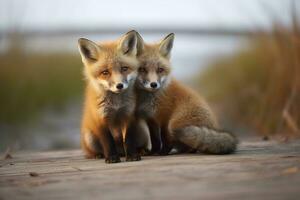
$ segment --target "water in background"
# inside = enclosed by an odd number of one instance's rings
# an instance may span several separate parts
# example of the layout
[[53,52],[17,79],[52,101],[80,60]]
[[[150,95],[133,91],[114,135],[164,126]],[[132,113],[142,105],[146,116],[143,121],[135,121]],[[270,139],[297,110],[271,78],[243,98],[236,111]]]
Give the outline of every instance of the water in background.
[[[201,69],[206,66],[207,63],[218,56],[220,56],[233,53],[238,47],[244,44],[244,40],[240,37],[234,36],[202,36],[178,34],[175,37],[175,41],[172,53],[173,75],[177,78],[182,80],[190,78],[190,76],[196,73]],[[77,40],[80,36],[71,36],[65,37],[53,37],[45,39],[44,37],[36,38],[32,38],[27,41],[25,48],[38,52],[45,51],[68,51],[77,53]],[[113,34],[109,35],[104,34],[100,35],[91,35],[83,36],[94,41],[100,41],[109,39],[114,40],[120,36]],[[145,42],[155,42],[164,38],[168,34],[149,34],[143,35]]]
[[[44,110],[38,119],[29,124],[16,127],[6,126],[1,126],[0,141],[1,139],[0,151],[4,150],[9,146],[16,149],[35,150],[43,150],[65,148],[75,148],[79,147],[81,111],[82,109],[82,98],[77,98],[66,104],[64,109],[59,111],[55,111],[51,109]],[[173,74],[176,78],[191,85],[191,78],[197,74],[212,60],[224,55],[233,53],[246,42],[243,38],[227,36],[210,37],[183,35],[176,35],[174,47],[172,54]],[[32,51],[66,51],[77,52],[77,40],[78,36],[70,36],[66,37],[59,37],[45,38],[41,37],[28,39],[25,44],[25,49]],[[99,36],[91,35],[86,37],[93,40],[100,41],[109,38],[114,39],[118,37],[117,35],[103,35]],[[164,34],[153,34],[149,35],[145,35],[145,41],[157,41],[163,38]]]

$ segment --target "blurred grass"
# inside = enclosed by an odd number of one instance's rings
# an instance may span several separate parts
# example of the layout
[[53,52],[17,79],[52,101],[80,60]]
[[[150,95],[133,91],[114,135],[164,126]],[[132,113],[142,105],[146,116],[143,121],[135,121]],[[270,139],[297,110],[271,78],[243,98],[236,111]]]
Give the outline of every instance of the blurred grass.
[[271,35],[262,33],[250,40],[249,45],[245,48],[233,55],[221,58],[213,63],[201,74],[198,82],[201,89],[207,97],[221,108],[223,117],[229,118],[234,121],[242,124],[264,135],[280,134],[291,135],[299,135],[300,119],[300,30],[297,22],[294,18],[294,23],[292,29],[275,24]]
[[0,55],[0,112],[0,123],[9,124],[23,123],[35,118],[43,109],[48,108],[61,110],[67,102],[81,94],[82,88],[82,66],[79,56],[68,53],[59,53],[27,52],[23,50],[22,42],[18,43],[16,39],[10,49]]

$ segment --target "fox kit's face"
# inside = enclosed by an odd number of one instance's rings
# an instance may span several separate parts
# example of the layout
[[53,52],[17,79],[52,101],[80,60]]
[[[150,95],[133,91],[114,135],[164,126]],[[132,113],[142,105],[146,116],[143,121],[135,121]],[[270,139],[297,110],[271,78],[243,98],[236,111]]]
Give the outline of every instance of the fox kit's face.
[[172,49],[174,37],[174,34],[170,34],[157,44],[145,44],[140,36],[138,36],[138,48],[139,54],[138,59],[140,63],[138,71],[137,84],[140,88],[147,90],[151,92],[154,92],[165,87],[169,83],[170,77],[170,61],[169,63],[171,49]]
[[126,90],[129,86],[135,79],[137,72],[138,62],[136,57],[137,49],[136,50],[137,42],[137,37],[135,31],[131,31],[126,34],[120,39],[114,42],[98,44],[86,39],[79,39],[79,48],[85,68],[84,70],[86,78],[91,82],[93,87],[97,90],[101,90],[110,91],[115,93],[119,93]]

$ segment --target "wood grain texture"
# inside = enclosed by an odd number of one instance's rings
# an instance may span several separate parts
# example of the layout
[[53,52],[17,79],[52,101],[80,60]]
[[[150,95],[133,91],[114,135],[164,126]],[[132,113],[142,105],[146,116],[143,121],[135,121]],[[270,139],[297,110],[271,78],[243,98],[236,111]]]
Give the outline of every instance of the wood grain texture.
[[135,162],[124,162],[116,164],[105,164],[103,159],[97,160],[86,160],[80,150],[45,152],[32,152],[12,154],[13,159],[0,160],[0,200],[25,199],[125,199],[150,199],[239,199],[299,199],[300,195],[300,141],[283,144],[272,142],[249,140],[240,144],[236,154],[222,156],[193,154],[162,156],[143,157],[143,161]]

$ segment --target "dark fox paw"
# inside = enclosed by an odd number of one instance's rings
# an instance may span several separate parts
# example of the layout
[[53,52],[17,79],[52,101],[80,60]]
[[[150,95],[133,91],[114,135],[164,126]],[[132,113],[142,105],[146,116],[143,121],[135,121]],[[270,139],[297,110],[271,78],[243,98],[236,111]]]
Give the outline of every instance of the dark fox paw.
[[112,163],[117,163],[121,162],[120,157],[118,155],[114,155],[112,156],[107,157],[109,158],[105,158],[105,163],[111,164]]
[[126,157],[126,161],[140,161],[141,160],[141,156],[139,154],[136,154],[132,155],[127,155]]
[[170,155],[168,154],[170,153],[172,148],[170,147],[163,147],[159,153],[159,155],[164,156]]
[[142,156],[150,156],[151,155],[151,151],[144,149],[140,150],[139,149],[139,154]]

